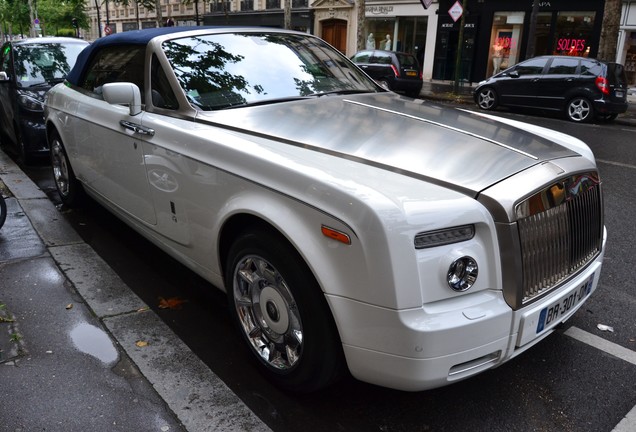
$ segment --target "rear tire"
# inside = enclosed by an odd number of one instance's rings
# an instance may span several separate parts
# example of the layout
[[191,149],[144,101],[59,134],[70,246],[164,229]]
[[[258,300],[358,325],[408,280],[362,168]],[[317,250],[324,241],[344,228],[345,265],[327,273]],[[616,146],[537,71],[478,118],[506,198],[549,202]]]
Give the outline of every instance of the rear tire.
[[308,267],[293,247],[281,235],[265,229],[251,229],[240,235],[229,250],[225,275],[225,282],[231,314],[250,352],[264,374],[276,385],[286,390],[298,393],[308,393],[328,386],[340,377],[344,365],[341,345],[337,331],[323,293]]
[[477,104],[481,109],[486,110],[492,110],[496,108],[498,104],[498,97],[496,92],[493,88],[489,87],[485,87],[480,89],[477,95]]
[[575,97],[569,101],[566,108],[566,112],[567,118],[571,121],[581,123],[586,123],[591,121],[594,117],[594,109],[591,103],[587,98],[583,97]]
[[57,132],[52,132],[49,139],[51,164],[55,183],[57,189],[62,203],[72,208],[80,205],[84,197],[84,191],[80,183],[76,178],[61,139]]

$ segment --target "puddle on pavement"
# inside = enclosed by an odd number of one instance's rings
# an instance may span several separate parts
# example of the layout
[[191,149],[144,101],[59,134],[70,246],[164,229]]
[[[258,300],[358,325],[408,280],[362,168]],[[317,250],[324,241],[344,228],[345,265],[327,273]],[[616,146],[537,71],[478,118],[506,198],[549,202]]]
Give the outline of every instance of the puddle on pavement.
[[115,362],[118,358],[118,353],[111,340],[105,332],[97,327],[86,323],[81,323],[71,330],[70,335],[75,347],[81,351],[94,357],[108,365]]

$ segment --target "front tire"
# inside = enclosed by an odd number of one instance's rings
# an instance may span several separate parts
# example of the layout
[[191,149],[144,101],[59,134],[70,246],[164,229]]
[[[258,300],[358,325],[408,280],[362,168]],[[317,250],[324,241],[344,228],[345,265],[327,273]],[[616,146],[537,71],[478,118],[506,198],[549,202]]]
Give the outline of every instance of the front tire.
[[496,108],[498,104],[498,97],[496,92],[493,88],[489,87],[485,87],[480,89],[477,95],[477,103],[480,108],[484,110],[492,110]]
[[80,183],[76,178],[70,163],[62,141],[57,132],[52,132],[49,140],[50,150],[50,157],[54,180],[62,203],[70,207],[77,207],[82,201],[84,196],[84,192]]
[[568,102],[566,109],[566,114],[569,120],[575,122],[582,123],[586,123],[591,121],[594,117],[594,111],[593,107],[591,103],[587,98],[581,97],[575,97]]
[[274,384],[286,390],[299,393],[311,392],[328,386],[340,377],[343,365],[341,344],[323,293],[308,267],[291,245],[280,235],[264,229],[252,229],[241,234],[230,248],[227,261],[225,280],[231,315],[250,351],[264,373]]

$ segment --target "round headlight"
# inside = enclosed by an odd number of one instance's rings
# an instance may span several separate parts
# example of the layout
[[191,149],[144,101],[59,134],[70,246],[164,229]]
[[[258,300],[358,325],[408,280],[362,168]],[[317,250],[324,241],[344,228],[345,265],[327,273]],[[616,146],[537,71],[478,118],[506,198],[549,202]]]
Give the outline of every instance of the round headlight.
[[447,281],[450,288],[459,292],[466,291],[474,285],[478,275],[478,266],[476,262],[472,257],[464,256],[454,261],[450,266],[447,275]]

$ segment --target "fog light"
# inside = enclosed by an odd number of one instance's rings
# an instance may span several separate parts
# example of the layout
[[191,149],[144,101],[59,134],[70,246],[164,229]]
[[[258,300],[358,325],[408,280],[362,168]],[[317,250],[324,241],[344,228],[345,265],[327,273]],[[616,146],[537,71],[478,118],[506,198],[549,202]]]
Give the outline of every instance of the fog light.
[[454,261],[450,266],[447,275],[447,281],[450,288],[459,292],[466,291],[474,285],[478,274],[478,267],[476,262],[472,257],[464,256]]

